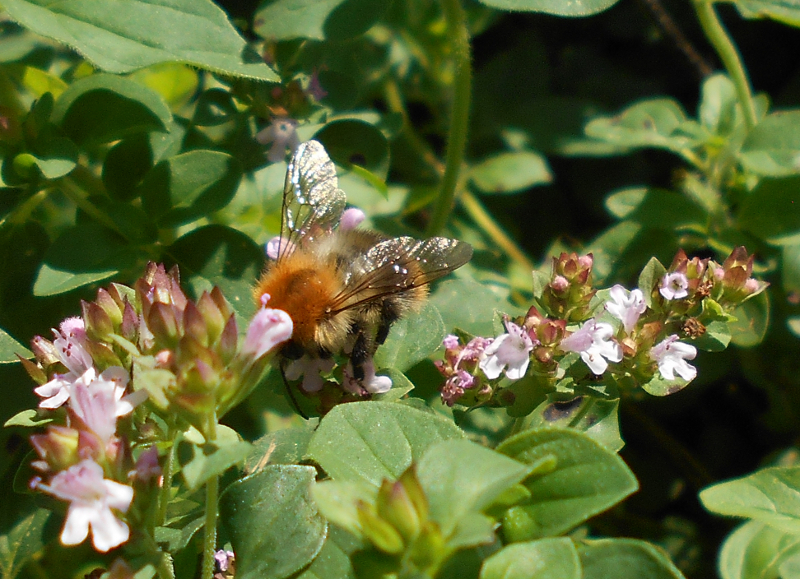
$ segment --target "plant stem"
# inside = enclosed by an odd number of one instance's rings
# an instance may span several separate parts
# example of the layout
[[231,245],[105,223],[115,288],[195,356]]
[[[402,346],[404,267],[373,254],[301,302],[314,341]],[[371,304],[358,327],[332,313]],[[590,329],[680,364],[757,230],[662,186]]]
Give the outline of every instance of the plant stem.
[[[216,540],[216,525],[217,519],[219,483],[218,476],[214,475],[206,482],[206,498],[205,511],[204,534],[203,559],[201,577],[204,579],[213,579],[215,564]],[[215,442],[216,416],[210,417],[206,434],[206,442],[211,443]]]
[[453,49],[455,60],[454,92],[448,139],[445,170],[433,215],[427,229],[427,235],[435,235],[443,229],[448,219],[454,201],[459,174],[466,146],[469,118],[472,80],[470,42],[466,14],[459,0],[442,0],[449,35],[453,40]]
[[477,197],[468,190],[463,190],[461,198],[462,205],[469,215],[478,225],[494,242],[498,247],[521,266],[525,270],[533,271],[536,267],[528,258],[522,250],[517,245],[512,238],[508,236],[500,226],[485,209]]
[[170,440],[171,444],[163,472],[163,481],[159,499],[159,511],[157,519],[157,526],[164,526],[167,516],[167,509],[170,498],[172,483],[174,472],[176,445],[177,431],[171,423],[168,432],[168,440]]
[[710,0],[695,0],[694,5],[698,18],[706,36],[714,47],[735,86],[739,102],[742,108],[745,124],[749,132],[757,123],[756,112],[749,81],[739,53],[721,22]]

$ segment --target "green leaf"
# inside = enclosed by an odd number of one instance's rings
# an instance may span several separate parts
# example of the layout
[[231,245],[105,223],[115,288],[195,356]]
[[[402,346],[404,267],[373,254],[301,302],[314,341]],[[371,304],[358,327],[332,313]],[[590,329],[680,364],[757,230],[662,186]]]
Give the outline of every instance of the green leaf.
[[603,539],[579,544],[578,549],[583,570],[583,579],[606,579],[610,577],[617,579],[684,579],[683,575],[670,560],[667,554],[656,546],[641,540],[631,539]]
[[314,467],[293,465],[270,465],[263,470],[231,484],[222,495],[220,517],[228,530],[236,556],[236,578],[241,579],[280,579],[290,576],[309,564],[320,551],[325,540],[327,524],[309,495],[309,489],[317,475]]
[[308,456],[316,461],[335,480],[348,480],[363,481],[378,487],[385,477],[395,481],[413,461],[418,461],[429,447],[439,441],[464,437],[462,431],[452,422],[439,415],[415,409],[402,404],[379,402],[357,402],[337,406],[323,418],[308,448]]
[[[480,283],[469,277],[448,280],[440,284],[431,296],[429,301],[437,307],[442,318],[446,331],[451,333],[455,328],[464,331],[476,336],[490,336],[494,334],[493,320],[497,311],[511,311],[513,306],[494,292],[487,286]],[[464,307],[464,296],[470,296],[470,307]]]
[[175,553],[185,548],[197,532],[202,529],[205,523],[205,516],[200,516],[187,523],[182,521],[180,528],[164,527],[155,527],[154,539],[158,543],[166,543],[166,550],[170,553]]
[[166,159],[155,166],[144,178],[139,188],[145,211],[152,217],[156,219],[160,227],[174,227],[197,220],[224,207],[234,197],[242,176],[242,167],[237,159],[225,153],[208,150],[195,150]]
[[199,432],[193,429],[184,434],[183,440],[179,443],[178,454],[182,475],[190,492],[198,489],[212,477],[220,475],[232,466],[243,463],[250,453],[252,448],[251,444],[242,440],[236,432],[230,428],[223,425],[217,425],[217,438],[212,442],[205,442]]
[[65,175],[71,172],[77,164],[78,154],[77,148],[73,142],[66,138],[62,137],[55,137],[49,139],[38,141],[35,144],[33,155],[36,161],[36,165],[44,178],[49,179],[56,179]]
[[727,76],[722,74],[716,74],[709,77],[703,82],[701,102],[699,109],[699,117],[703,125],[713,134],[722,136],[729,135],[741,121],[741,113],[737,110],[738,104],[735,86]]
[[781,277],[783,288],[787,293],[794,292],[800,293],[800,242],[785,245],[781,248],[782,252],[781,263]]
[[27,427],[40,427],[53,421],[53,417],[47,417],[40,415],[38,411],[34,409],[28,409],[20,412],[10,418],[4,423],[4,427],[16,426]]
[[272,41],[300,38],[343,40],[365,33],[386,11],[390,3],[380,1],[364,0],[273,0],[264,2],[254,17],[254,31],[262,37]]
[[345,530],[359,540],[363,540],[362,528],[358,513],[358,505],[360,501],[369,504],[375,504],[378,488],[362,481],[345,481],[327,480],[315,485],[312,489],[312,496],[319,508],[321,513],[333,524]]
[[738,212],[738,221],[739,227],[768,242],[775,245],[791,244],[800,242],[800,209],[796,202],[798,187],[800,187],[800,176],[775,179],[762,179],[749,195],[744,198]]
[[[446,440],[428,449],[419,462],[417,469],[418,478],[428,500],[431,518],[437,522],[445,538],[456,538],[463,530],[458,527],[472,515],[488,507],[505,491],[525,478],[530,473],[530,467],[494,451],[467,440]],[[458,542],[461,547],[493,540],[493,524],[488,526],[488,536],[477,532],[473,538],[475,543]]]
[[182,276],[182,282],[192,288],[194,294],[198,296],[205,290],[211,290],[214,285],[219,286],[225,296],[239,316],[247,320],[255,313],[256,305],[252,297],[252,288],[256,278],[263,267],[264,253],[249,237],[234,229],[220,225],[210,225],[192,231],[178,239],[169,249],[169,253],[180,265]]
[[620,146],[631,148],[652,147],[662,148],[679,152],[692,145],[691,140],[675,133],[679,126],[686,121],[686,116],[679,103],[671,99],[651,99],[638,102],[624,110],[616,116],[595,118],[586,125],[585,131],[588,136]]
[[353,165],[358,165],[383,180],[387,178],[389,166],[389,147],[388,140],[379,129],[372,124],[359,119],[342,119],[327,123],[324,127],[315,133],[314,138],[323,144],[331,159],[339,166],[348,169]]
[[523,11],[540,12],[557,16],[576,17],[589,16],[603,11],[614,5],[618,0],[587,0],[580,2],[565,2],[561,0],[480,0],[481,3],[494,8],[511,11]]
[[800,467],[773,467],[762,469],[748,476],[731,480],[708,487],[700,493],[700,500],[707,509],[723,515],[753,518],[785,532],[800,535]]
[[647,382],[642,384],[642,388],[649,394],[653,396],[663,397],[677,393],[687,386],[690,382],[676,374],[671,381],[663,377],[658,372]]
[[547,538],[535,541],[516,543],[508,545],[487,559],[481,568],[480,579],[582,579],[583,575],[577,551],[572,540],[567,538]]
[[226,75],[276,82],[279,78],[258,55],[248,49],[244,40],[235,30],[222,10],[209,0],[172,0],[168,3],[155,0],[129,0],[111,3],[86,0],[64,0],[55,5],[46,0],[4,0],[3,5],[10,17],[36,33],[66,44],[77,51],[99,68],[114,73],[125,73],[161,62],[181,62]]
[[105,280],[132,266],[136,262],[137,250],[113,231],[94,223],[81,223],[64,231],[45,252],[44,261],[37,275],[33,290],[35,296],[47,296],[60,294],[94,282]]
[[762,292],[753,298],[746,301],[734,309],[732,314],[737,320],[729,323],[729,327],[732,343],[740,347],[752,347],[761,343],[765,336],[769,325],[770,309],[769,292]]
[[33,354],[29,349],[16,340],[3,329],[0,327],[0,364],[15,363],[19,361],[17,355],[21,356],[24,358],[32,358]]
[[541,404],[534,410],[526,424],[528,428],[550,427],[555,428],[568,428],[585,433],[611,451],[618,452],[624,445],[619,428],[619,400],[608,400],[586,396],[579,396],[570,400],[563,400],[563,395],[549,394],[547,400]]
[[361,544],[345,531],[334,527],[329,527],[327,536],[324,544],[318,555],[314,559],[312,563],[297,579],[355,579],[355,574],[352,566],[350,557]]
[[52,513],[46,509],[37,509],[34,513],[24,518],[12,528],[8,534],[0,535],[0,575],[5,579],[14,579],[19,573],[27,562],[39,554],[44,546],[42,535],[45,524]]
[[657,258],[653,257],[648,262],[643,269],[638,278],[638,288],[643,292],[645,301],[649,308],[653,306],[652,297],[653,291],[660,286],[664,276],[666,273],[666,269]]
[[499,445],[497,450],[520,461],[533,464],[553,456],[557,462],[552,471],[533,476],[524,483],[531,493],[531,500],[508,510],[504,520],[504,534],[509,541],[519,541],[560,534],[619,502],[639,487],[636,478],[620,457],[585,434],[565,429],[540,428],[523,432],[511,437]]
[[720,550],[718,564],[719,573],[722,579],[762,579],[766,577],[794,577],[797,575],[780,573],[780,566],[790,558],[797,555],[800,550],[800,536],[784,533],[774,528],[757,521],[749,521],[736,528],[725,540]]
[[285,428],[268,434],[260,438],[253,443],[252,450],[245,462],[245,471],[254,472],[269,464],[297,464],[304,458],[309,443],[315,431],[310,428]]
[[797,161],[800,157],[800,110],[775,112],[765,117],[748,135],[741,149],[740,158],[745,168],[760,175],[775,177],[780,177],[800,174],[800,166]]
[[203,92],[197,100],[193,119],[193,123],[200,126],[214,126],[219,125],[234,119],[238,112],[232,95],[229,91],[219,88],[213,88]]
[[440,346],[445,335],[445,327],[437,309],[432,303],[426,302],[419,313],[412,313],[402,318],[392,326],[387,340],[377,351],[374,358],[376,366],[380,368],[394,368],[404,371],[426,358]]
[[553,177],[545,158],[536,152],[524,151],[506,152],[500,153],[484,160],[470,169],[468,177],[478,189],[484,193],[516,193],[538,185],[552,183]]
[[792,0],[736,0],[733,2],[742,16],[750,19],[767,17],[791,26],[800,27],[800,8],[796,2]]
[[67,136],[79,145],[110,142],[133,134],[154,131],[165,131],[171,123],[171,112],[161,97],[150,89],[129,79],[108,74],[97,74],[86,77],[75,82],[63,93],[55,103],[52,116],[53,123],[59,126]]
[[698,229],[703,229],[708,218],[707,212],[701,207],[682,195],[673,191],[662,189],[643,187],[638,187],[616,191],[607,197],[605,203],[608,210],[613,216],[622,219],[626,219],[639,223],[645,227],[660,229],[673,229],[691,227]]

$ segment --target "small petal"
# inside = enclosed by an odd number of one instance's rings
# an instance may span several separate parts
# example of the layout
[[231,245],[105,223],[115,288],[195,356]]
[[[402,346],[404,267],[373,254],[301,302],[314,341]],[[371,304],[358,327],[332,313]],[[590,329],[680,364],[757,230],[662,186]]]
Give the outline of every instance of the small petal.
[[675,379],[675,373],[688,382],[694,379],[697,375],[697,371],[695,367],[687,363],[686,360],[691,360],[696,357],[697,351],[694,346],[677,341],[679,336],[673,334],[652,348],[649,355],[657,362],[658,368],[663,378],[670,380]]
[[252,320],[248,328],[242,351],[246,354],[251,355],[257,360],[280,344],[290,339],[293,331],[293,322],[287,313],[281,310],[268,308],[261,308]]
[[483,358],[479,365],[489,379],[496,379],[506,366],[505,375],[511,380],[518,380],[524,376],[530,361],[530,353],[534,346],[533,341],[527,332],[519,326],[509,321],[506,325],[507,333],[494,340],[483,352]]
[[353,207],[345,210],[342,215],[340,220],[339,227],[341,230],[346,231],[354,229],[364,221],[366,216],[362,210]]
[[605,306],[606,310],[622,322],[624,328],[626,333],[630,333],[638,321],[640,316],[647,308],[642,291],[638,288],[631,291],[626,290],[623,286],[617,284],[611,288],[609,295],[612,299]]
[[598,322],[593,319],[584,323],[579,330],[561,341],[562,349],[579,353],[581,358],[595,375],[602,375],[608,369],[608,362],[620,362],[623,356],[622,349],[618,343],[611,339],[614,333],[613,327],[609,324]]
[[667,300],[681,299],[688,296],[688,280],[685,274],[678,272],[674,272],[665,274],[659,292]]

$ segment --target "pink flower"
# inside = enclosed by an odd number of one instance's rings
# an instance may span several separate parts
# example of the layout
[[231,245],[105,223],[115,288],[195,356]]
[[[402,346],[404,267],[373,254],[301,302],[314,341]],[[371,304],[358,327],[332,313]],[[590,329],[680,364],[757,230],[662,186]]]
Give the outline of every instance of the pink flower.
[[563,350],[579,353],[581,358],[595,375],[602,375],[608,367],[608,362],[620,362],[623,356],[621,346],[611,339],[614,333],[613,328],[610,324],[598,322],[594,318],[584,323],[580,329],[561,341],[561,346]]
[[318,102],[329,94],[323,89],[319,80],[318,71],[315,69],[311,74],[306,92],[310,96],[311,96]]
[[630,333],[637,323],[640,316],[647,308],[642,291],[638,288],[631,291],[626,290],[623,286],[617,284],[611,288],[610,293],[611,300],[605,304],[606,310],[611,314],[622,322],[626,333]]
[[508,320],[506,324],[507,333],[498,337],[489,345],[485,348],[482,359],[479,365],[488,379],[495,379],[505,370],[506,377],[512,380],[518,380],[524,376],[530,360],[530,354],[534,345],[533,340],[524,329]]
[[677,272],[665,274],[659,292],[667,300],[681,299],[688,296],[688,279],[685,274]]
[[39,408],[56,409],[63,405],[69,398],[69,386],[83,375],[88,369],[93,368],[93,361],[85,346],[86,342],[85,323],[79,316],[63,319],[59,330],[52,329],[55,336],[53,346],[58,360],[68,369],[67,373],[57,374],[48,382],[34,389],[35,393],[44,399],[39,404]]
[[256,141],[264,145],[273,143],[268,153],[267,157],[270,162],[277,162],[283,160],[285,156],[287,147],[294,153],[300,143],[296,128],[298,123],[293,119],[286,117],[274,117],[269,126],[259,132],[255,137]]
[[69,386],[70,401],[69,410],[76,417],[90,430],[96,434],[104,443],[108,443],[116,432],[117,418],[128,414],[133,411],[134,406],[143,400],[142,395],[138,392],[133,401],[128,397],[124,397],[128,379],[127,373],[122,367],[111,367],[98,376],[93,368],[89,369],[77,380]]
[[665,339],[650,350],[650,357],[657,362],[659,371],[665,380],[671,380],[675,379],[675,373],[688,382],[694,379],[697,374],[696,368],[685,361],[695,359],[697,351],[694,346],[677,341],[679,336],[673,334]]
[[49,485],[39,484],[37,488],[58,498],[70,502],[64,527],[61,534],[61,542],[65,545],[77,545],[85,540],[91,527],[93,544],[96,550],[105,552],[126,542],[129,537],[129,529],[126,523],[117,518],[112,509],[126,513],[132,501],[134,491],[131,487],[104,478],[102,467],[92,460],[87,459],[54,476]]
[[293,361],[287,366],[285,373],[287,380],[298,380],[302,375],[303,379],[301,386],[304,391],[309,392],[316,392],[322,389],[324,381],[321,374],[332,371],[335,365],[334,359],[330,358],[325,359],[306,356]]
[[246,355],[251,355],[256,359],[260,358],[268,352],[272,351],[276,346],[290,339],[293,331],[293,322],[287,313],[281,310],[262,307],[256,314],[249,325],[242,350]]
[[352,207],[345,210],[342,215],[340,220],[339,227],[341,230],[346,231],[354,229],[364,221],[366,217],[365,213],[362,210]]

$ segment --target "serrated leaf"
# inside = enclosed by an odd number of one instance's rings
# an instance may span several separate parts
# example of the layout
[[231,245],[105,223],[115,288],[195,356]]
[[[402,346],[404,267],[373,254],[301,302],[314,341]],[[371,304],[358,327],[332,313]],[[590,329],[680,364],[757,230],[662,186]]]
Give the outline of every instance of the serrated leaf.
[[32,31],[65,44],[76,50],[98,67],[111,73],[124,73],[162,62],[181,62],[223,74],[274,82],[280,79],[257,54],[249,51],[244,40],[236,31],[223,11],[209,0],[171,0],[168,4],[155,0],[131,0],[112,2],[94,2],[90,0],[63,0],[56,6],[46,0],[4,0],[3,5],[10,17]]
[[504,152],[488,158],[471,168],[468,175],[470,179],[478,189],[484,193],[516,193],[538,185],[550,183],[553,178],[545,158],[541,155],[533,151],[516,151],[514,152]]
[[610,577],[617,579],[684,579],[683,575],[671,561],[666,553],[656,546],[641,540],[631,539],[603,539],[594,541],[588,541],[578,545],[578,549],[583,570],[583,579],[606,579]]
[[723,515],[753,518],[785,532],[800,536],[800,467],[773,467],[760,470],[748,476],[723,482],[704,489],[700,494],[700,500],[707,509]]
[[221,518],[228,530],[236,556],[236,579],[282,579],[295,573],[310,563],[320,551],[325,540],[327,524],[308,493],[316,475],[315,467],[292,465],[269,465],[265,469],[231,484],[220,498]]
[[583,579],[578,553],[571,539],[565,538],[548,538],[534,541],[509,544],[487,559],[481,568],[480,579]]
[[430,446],[442,440],[463,438],[464,434],[456,425],[442,416],[418,410],[402,404],[379,402],[356,402],[337,406],[323,418],[308,448],[308,456],[318,462],[334,480],[360,480],[376,486],[385,478],[396,480],[413,461],[418,460]]
[[508,540],[519,541],[560,534],[619,502],[638,488],[638,481],[620,457],[585,434],[565,429],[540,428],[526,431],[511,437],[498,446],[497,450],[522,462],[534,464],[549,457],[555,457],[556,467],[548,472],[530,477],[524,484],[531,493],[531,499],[508,510],[504,520],[504,532]]

